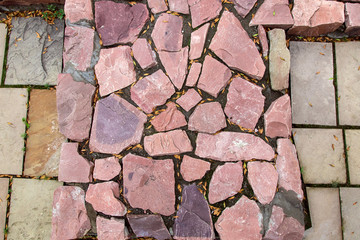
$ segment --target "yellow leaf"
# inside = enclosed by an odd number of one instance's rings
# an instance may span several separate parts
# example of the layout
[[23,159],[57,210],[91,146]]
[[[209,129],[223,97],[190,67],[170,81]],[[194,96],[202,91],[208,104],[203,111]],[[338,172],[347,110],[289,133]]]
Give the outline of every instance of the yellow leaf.
[[333,135],[334,139],[337,141],[338,141],[338,137],[335,135]]
[[332,149],[335,150],[335,147],[333,143],[332,145]]
[[52,40],[50,35],[48,33],[48,41],[51,42]]

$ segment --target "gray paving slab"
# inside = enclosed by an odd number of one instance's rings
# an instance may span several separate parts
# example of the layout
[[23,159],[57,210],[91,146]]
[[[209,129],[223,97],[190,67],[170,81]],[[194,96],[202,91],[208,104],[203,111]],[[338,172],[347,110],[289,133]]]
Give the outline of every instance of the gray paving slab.
[[345,130],[346,143],[347,149],[348,163],[350,182],[352,184],[360,184],[360,130]]
[[306,42],[290,42],[291,64],[291,70],[290,72],[291,84],[292,113],[293,123],[297,124],[331,125],[332,126],[336,125],[336,116],[335,89],[333,83],[333,64],[332,43]]
[[4,231],[6,219],[7,204],[7,200],[6,200],[8,192],[9,180],[8,178],[0,178],[0,239],[4,239]]
[[3,67],[5,52],[6,41],[7,31],[6,24],[2,23],[0,23],[0,79],[1,79],[3,71]]
[[344,240],[356,240],[360,239],[360,188],[340,188],[340,193],[341,203],[343,231]]

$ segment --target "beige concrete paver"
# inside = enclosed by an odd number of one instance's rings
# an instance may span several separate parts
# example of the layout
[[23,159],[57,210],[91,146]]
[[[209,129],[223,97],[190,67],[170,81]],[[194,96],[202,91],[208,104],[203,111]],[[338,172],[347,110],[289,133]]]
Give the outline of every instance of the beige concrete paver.
[[0,23],[0,78],[1,80],[3,69],[3,65],[5,53],[5,49],[6,41],[7,31],[6,24],[4,23]]
[[345,130],[346,143],[348,159],[348,163],[350,182],[352,184],[360,184],[360,130]]
[[360,240],[360,188],[340,188],[341,208],[342,212],[343,226],[343,232],[344,240]]
[[7,178],[0,178],[0,219],[0,239],[4,239],[4,231],[6,219],[7,203],[7,198],[9,183],[9,179]]

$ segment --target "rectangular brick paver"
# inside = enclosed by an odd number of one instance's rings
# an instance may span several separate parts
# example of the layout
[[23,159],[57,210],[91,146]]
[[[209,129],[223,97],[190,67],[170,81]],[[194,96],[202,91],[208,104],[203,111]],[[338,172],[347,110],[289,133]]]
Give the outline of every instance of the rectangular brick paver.
[[348,163],[350,178],[350,183],[353,184],[360,184],[360,134],[360,130],[345,130],[346,143],[347,145]]
[[340,188],[341,208],[342,212],[343,224],[343,230],[344,240],[360,240],[360,188]]
[[0,178],[0,200],[1,198],[0,205],[0,239],[4,239],[4,231],[6,219],[7,201],[6,199],[7,197],[8,192],[9,180],[8,178]]

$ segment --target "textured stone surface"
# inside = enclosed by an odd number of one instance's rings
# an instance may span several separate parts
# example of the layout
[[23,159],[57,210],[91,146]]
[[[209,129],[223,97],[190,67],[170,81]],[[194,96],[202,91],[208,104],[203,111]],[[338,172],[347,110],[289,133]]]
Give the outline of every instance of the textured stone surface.
[[345,183],[346,181],[346,172],[343,139],[341,129],[301,129],[293,129],[295,145],[297,150],[301,168],[302,168],[302,173],[303,179],[306,184],[310,183],[313,184],[320,184]]
[[168,10],[168,8],[165,2],[165,0],[148,0],[148,5],[152,12],[155,14]]
[[178,99],[177,99],[176,103],[180,105],[184,110],[188,112],[189,111],[200,102],[202,98],[196,90],[191,88],[183,95]]
[[69,22],[73,23],[77,22],[81,20],[86,20],[90,21],[94,19],[93,18],[92,4],[91,0],[69,0],[65,1],[64,9],[65,15],[65,19],[71,21]]
[[27,107],[28,93],[26,89],[18,88],[0,88],[0,100],[1,104],[0,121],[0,173],[3,174],[11,174],[18,175],[22,174],[23,162],[23,154],[24,140],[21,136],[25,131],[25,125],[22,121],[22,118],[26,118],[27,112]]
[[124,195],[125,197],[133,208],[141,208],[145,210],[148,209],[153,212],[168,216],[175,212],[175,185],[173,161],[170,159],[158,160],[154,160],[138,156],[132,154],[128,154],[123,159]]
[[203,25],[203,26],[196,30],[191,33],[190,51],[189,55],[189,59],[195,59],[200,58],[203,52],[205,42],[209,27],[210,24],[208,23],[206,24]]
[[202,66],[202,65],[203,64],[194,62],[195,63],[192,63],[189,73],[187,77],[186,84],[186,86],[190,87],[194,87],[196,85],[197,81],[199,78]]
[[167,131],[182,127],[187,125],[187,122],[184,115],[178,110],[177,109],[176,104],[170,101],[167,105],[167,109],[163,112],[156,116],[155,117],[151,122],[151,123],[154,127],[156,131]]
[[61,149],[61,150],[58,179],[60,181],[68,182],[72,182],[87,183],[92,181],[92,172],[94,164],[83,157],[78,153],[78,143],[73,142],[71,143],[63,143]]
[[96,221],[97,232],[97,236],[99,240],[125,240],[126,238],[125,221],[122,219],[111,218],[111,219],[104,218],[100,216],[97,216]]
[[195,28],[206,22],[211,20],[217,17],[222,9],[222,5],[220,0],[188,0],[188,2],[192,19],[192,28]]
[[90,139],[90,147],[91,151],[116,154],[120,152],[131,145],[139,143],[141,139],[145,123],[147,119],[146,115],[128,102],[117,95],[113,94],[98,101],[96,104]]
[[2,199],[2,201],[0,203],[0,238],[4,238],[4,232],[6,219],[7,203],[5,200],[8,194],[9,179],[7,178],[0,178],[0,199]]
[[360,198],[360,189],[358,188],[347,188],[343,187],[345,188],[340,188],[341,208],[342,219],[343,229],[343,233],[344,239],[354,240],[358,239],[360,235],[359,224],[360,209],[358,204],[360,204],[358,202]]
[[264,109],[265,97],[262,93],[262,88],[242,78],[238,77],[233,79],[228,90],[227,101],[224,111],[230,121],[245,128],[254,129]]
[[184,83],[186,76],[187,72],[188,56],[188,47],[185,47],[180,50],[181,51],[175,52],[159,51],[159,57],[165,69],[165,70],[169,77],[172,82],[177,89],[181,89]]
[[213,228],[213,224],[211,216],[209,207],[204,197],[200,192],[195,184],[189,186],[185,186],[182,193],[182,201],[179,209],[177,213],[178,218],[175,219],[174,227],[174,238],[180,240],[188,240],[192,239],[203,240],[209,240],[214,239],[215,236]]
[[108,182],[98,183],[94,184],[90,184],[87,190],[85,200],[92,205],[95,211],[101,212],[104,214],[112,216],[124,216],[127,210],[124,204],[118,199],[120,194],[119,188],[119,184],[116,182],[110,181]]
[[265,0],[264,2],[257,11],[254,17],[250,22],[250,26],[258,25],[262,25],[266,27],[287,29],[293,25],[294,21],[292,15],[290,11],[289,4],[288,0]]
[[234,6],[239,15],[243,18],[248,14],[253,7],[256,2],[256,0],[235,0],[234,2]]
[[96,159],[95,161],[95,165],[94,169],[93,176],[95,179],[104,180],[109,180],[119,175],[119,174],[121,170],[121,166],[118,159],[114,157],[110,157],[108,158],[100,159]]
[[154,73],[138,81],[131,89],[131,98],[143,111],[147,113],[151,113],[156,106],[163,105],[175,92],[174,87],[169,79],[162,70],[159,70]]
[[[247,32],[245,31],[240,22],[233,14],[227,11],[224,11],[218,25],[217,32],[212,40],[209,48],[219,57],[231,68],[245,73],[254,78],[258,79],[262,79],[266,68],[260,55],[253,41],[249,37]],[[245,59],[244,56],[248,56]]]
[[227,126],[226,121],[225,115],[223,111],[220,103],[216,102],[207,102],[209,103],[204,103],[197,106],[194,111],[189,118],[188,127],[189,130],[194,131],[208,133],[212,134],[219,131]]
[[185,155],[182,160],[180,170],[180,172],[184,180],[189,182],[200,179],[204,176],[206,172],[210,170],[211,163],[195,158]]
[[173,52],[180,51],[182,47],[183,33],[182,35],[183,19],[178,16],[173,15],[165,13],[162,13],[158,18],[156,22],[153,30],[151,36],[157,49],[160,51],[169,51]]
[[213,174],[210,182],[209,191],[208,198],[209,196],[209,204],[213,204],[217,202],[222,201],[236,194],[241,190],[243,181],[243,172],[242,161],[237,163],[225,163],[224,165],[218,166]]
[[110,1],[99,1],[95,3],[95,19],[96,27],[101,37],[104,46],[109,46],[118,43],[133,43],[149,18],[149,13],[145,4],[138,3],[132,6],[128,4],[124,3],[117,3]]
[[286,37],[284,29],[273,29],[268,32],[270,43],[269,64],[269,68],[271,84],[271,88],[274,90],[281,90],[285,89],[289,87],[290,58],[290,52],[286,45]]
[[56,19],[55,24],[51,25],[47,24],[41,17],[27,18],[20,17],[12,19],[12,28],[9,41],[9,47],[7,57],[7,68],[5,84],[10,85],[43,85],[47,84],[56,86],[57,76],[61,71],[62,67],[62,57],[64,29],[64,24],[62,20]]
[[24,166],[24,174],[31,176],[40,176],[44,174],[48,176],[58,176],[58,168],[60,156],[60,152],[61,144],[67,140],[59,131],[58,118],[56,102],[56,91],[52,90],[47,90],[33,89],[30,94],[30,104],[28,114],[28,120],[30,123],[30,127],[28,130],[28,136],[26,146],[26,152]]
[[118,47],[106,49],[101,49],[100,54],[100,58],[98,62],[95,66],[95,71],[99,86],[100,95],[103,96],[107,95],[118,90],[126,87],[136,81],[136,73],[135,73],[133,60],[131,56],[131,48],[128,46],[118,46]]
[[57,240],[68,239],[80,238],[84,236],[91,228],[90,222],[85,206],[85,192],[80,187],[74,186],[62,186],[57,188],[54,192],[53,200],[52,219],[52,230],[51,239]]
[[161,133],[157,133],[149,136],[145,136],[144,141],[144,147],[147,153],[151,156],[158,156],[178,154],[192,151],[191,143],[185,131],[181,130],[174,130],[167,132]]
[[277,137],[287,137],[291,135],[292,126],[291,111],[291,106],[290,99],[289,95],[286,94],[272,102],[270,106],[264,115],[265,129],[265,135],[272,138]]
[[[5,51],[6,42],[7,32],[7,28],[5,23],[1,23],[0,26],[0,66],[2,67],[4,63]],[[0,69],[0,73],[2,77],[2,75],[3,69]]]
[[274,156],[274,152],[270,145],[269,145],[264,141],[260,138],[250,134],[235,132],[221,132],[220,134],[214,135],[199,133],[197,137],[196,144],[196,149],[195,154],[203,158],[208,158],[220,161],[234,161],[256,159],[267,160],[271,160]]
[[188,1],[186,0],[168,0],[168,4],[169,4],[170,11],[172,11],[184,14],[189,14],[189,10]]
[[278,186],[288,191],[292,190],[296,193],[299,200],[303,200],[303,195],[301,175],[300,169],[295,147],[289,139],[277,139],[277,151],[278,155],[276,161],[276,169],[279,175]]
[[360,73],[359,69],[360,63],[360,42],[348,42],[346,43],[336,43],[335,46],[336,55],[337,75],[337,82],[338,96],[340,99],[338,100],[339,116],[339,124],[344,125],[353,125],[360,126],[360,117],[358,113],[360,112],[360,99],[357,93],[360,91],[360,83],[358,80],[360,77]]
[[336,117],[335,92],[333,82],[333,62],[332,47],[331,43],[320,43],[296,42],[290,41],[291,65],[291,89],[292,111],[293,124],[306,124],[329,125],[336,125]]
[[127,218],[132,229],[136,236],[137,237],[152,237],[158,240],[162,240],[171,239],[171,236],[165,225],[161,215],[154,214],[152,215],[127,215]]
[[211,95],[215,97],[217,97],[220,91],[225,87],[231,76],[231,72],[230,69],[220,62],[216,60],[210,56],[206,55],[203,65],[202,72],[199,79],[198,84],[197,86]]
[[259,240],[263,238],[260,232],[262,228],[262,215],[258,206],[255,201],[249,200],[246,196],[242,196],[234,206],[225,209],[215,224],[215,227],[220,236],[221,239],[226,240],[236,239]]
[[134,43],[132,47],[133,54],[136,61],[140,64],[141,68],[145,69],[150,68],[156,65],[157,63],[156,59],[156,55],[155,53],[148,42],[145,38],[138,38]]
[[59,131],[66,137],[72,140],[77,141],[82,141],[87,138],[89,138],[91,124],[92,118],[92,103],[95,90],[95,87],[90,84],[79,82],[74,81],[72,76],[69,74],[59,74],[58,79],[58,84],[56,90],[56,100],[58,117],[59,125]]
[[268,56],[269,46],[269,44],[267,38],[267,34],[264,27],[262,25],[258,25],[258,34],[260,42],[262,49],[262,53],[263,57],[264,57]]
[[346,141],[347,149],[348,164],[350,181],[351,184],[360,184],[360,174],[359,176],[360,168],[360,158],[358,157],[360,153],[360,131],[358,130],[345,130]]
[[9,230],[7,239],[11,240],[24,239],[50,239],[51,235],[52,203],[54,190],[58,187],[62,185],[62,183],[55,181],[46,181],[31,179],[24,179],[16,178],[18,179],[13,179],[11,197],[11,211],[9,217],[8,228]]
[[346,3],[345,6],[345,22],[346,28],[345,32],[350,35],[357,36],[359,36],[360,34],[360,13],[359,15],[360,9],[360,4],[352,3]]

